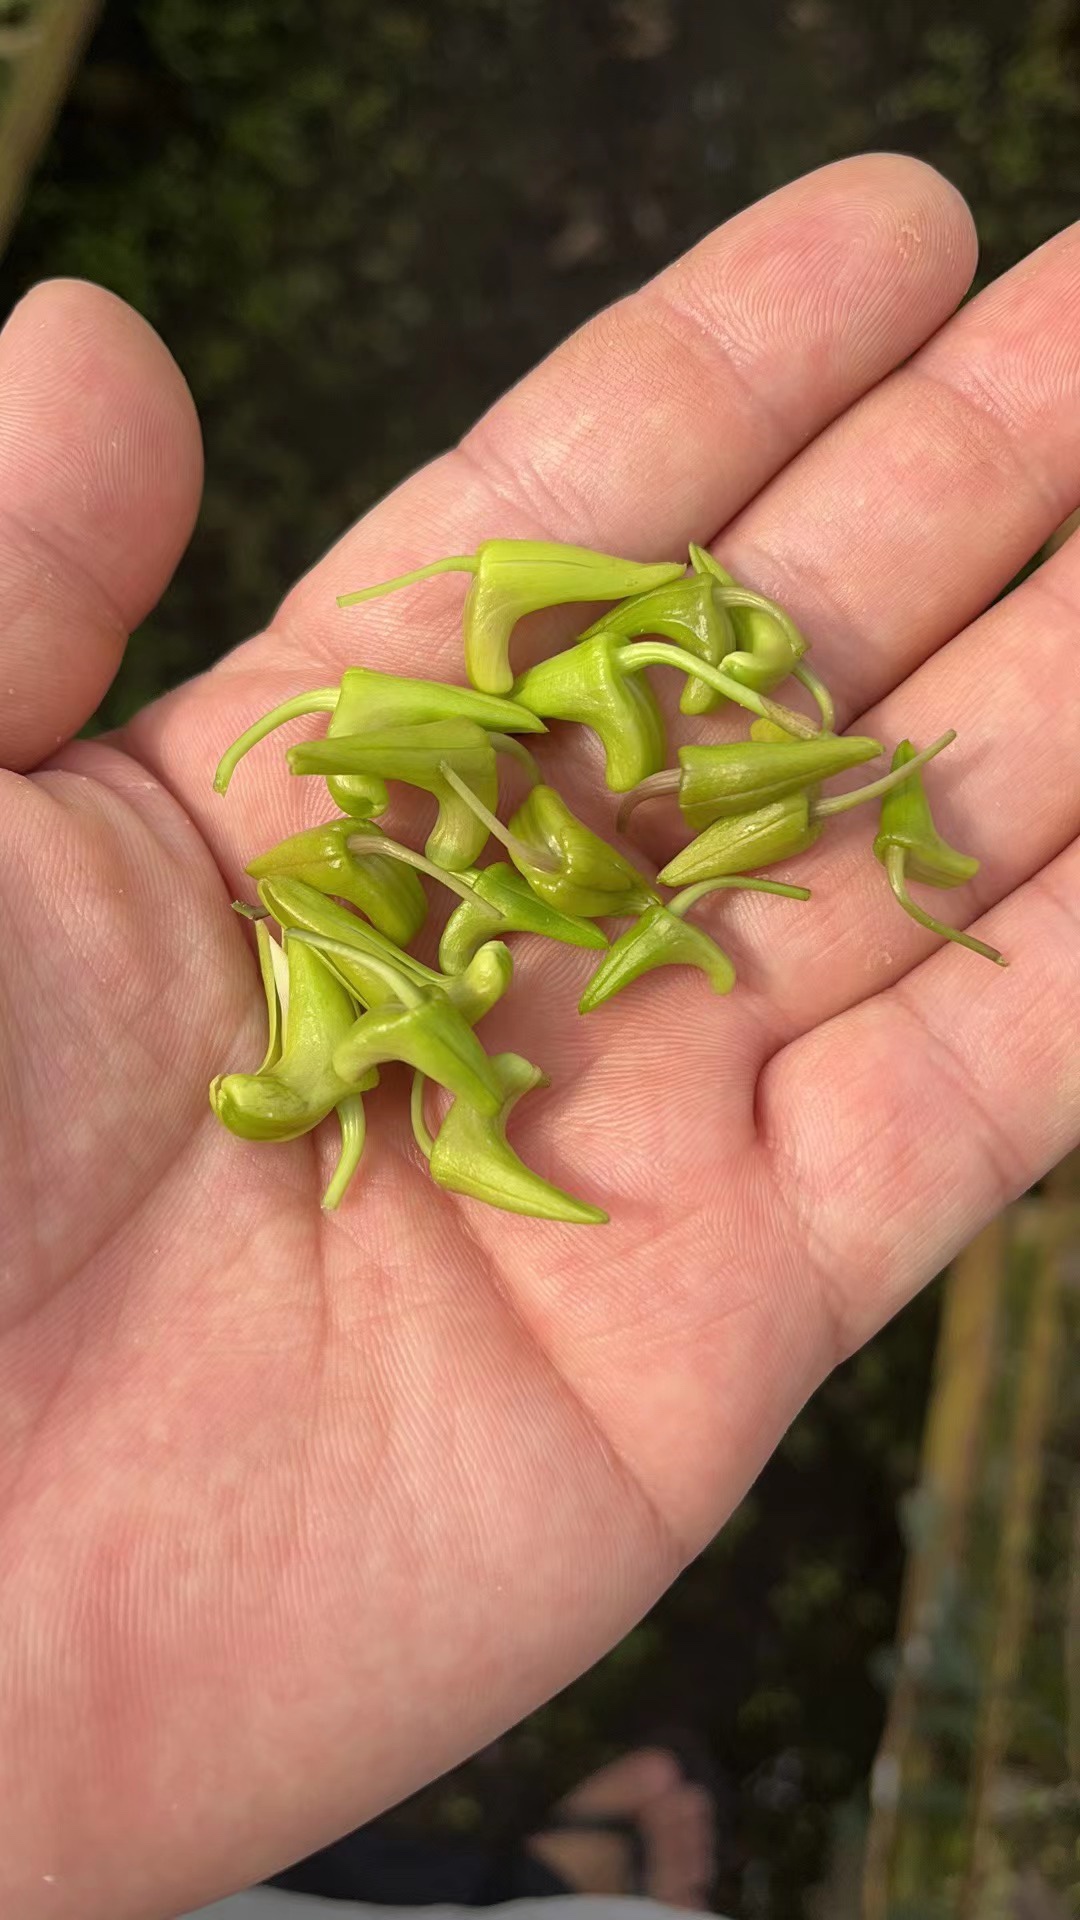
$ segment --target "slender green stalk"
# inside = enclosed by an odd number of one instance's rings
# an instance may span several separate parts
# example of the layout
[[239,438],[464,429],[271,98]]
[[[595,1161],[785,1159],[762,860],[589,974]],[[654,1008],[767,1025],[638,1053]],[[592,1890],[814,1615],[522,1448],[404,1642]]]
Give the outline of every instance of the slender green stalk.
[[814,699],[821,715],[821,731],[830,733],[834,731],[835,719],[835,708],[832,696],[828,688],[820,678],[803,660],[793,665],[792,676],[804,686]]
[[857,788],[848,793],[812,802],[814,818],[841,813],[867,801],[879,798],[891,791],[950,745],[957,738],[955,729],[950,729],[937,740],[904,764],[877,780]]
[[316,712],[334,713],[339,695],[339,687],[323,687],[292,697],[265,714],[235,741],[222,758],[216,770],[213,784],[215,791],[224,794],[239,761],[253,747],[275,730],[293,718]]
[[642,802],[671,793],[677,794],[680,788],[682,777],[680,770],[675,768],[667,768],[647,777],[634,789],[624,797],[616,817],[617,832],[624,833],[635,809]]
[[417,1145],[428,1161],[430,1161],[434,1144],[434,1139],[426,1123],[424,1108],[427,1080],[425,1075],[417,1069],[413,1075],[410,1098],[410,1117],[413,1134]]
[[[471,902],[477,900],[475,889],[453,873],[436,865],[421,854],[401,843],[379,836],[361,834],[350,836],[348,843],[350,850],[357,853],[380,853],[409,866],[437,881],[462,899]],[[453,785],[465,794],[472,792],[443,762],[442,770]]]
[[[404,1007],[413,1009],[423,1004],[424,994],[407,973],[369,953],[364,953],[364,964],[381,976]],[[310,946],[323,953],[355,961],[356,949],[329,936],[307,929],[292,928],[287,930],[285,939]]]
[[362,1094],[346,1096],[338,1105],[337,1112],[341,1134],[341,1149],[335,1171],[324,1193],[321,1204],[324,1210],[333,1211],[339,1206],[360,1163],[366,1142],[366,1120]]
[[897,845],[889,849],[886,858],[886,869],[890,885],[897,900],[911,918],[928,930],[985,957],[1002,968],[1007,967],[1009,963],[999,950],[971,935],[939,920],[919,906],[908,891],[905,874],[905,850]]
[[516,760],[529,777],[530,787],[540,784],[542,780],[540,768],[534,756],[522,742],[513,736],[497,731],[489,731],[488,740],[497,753],[502,753]]
[[797,659],[805,648],[806,642],[790,617],[777,603],[751,589],[734,584],[730,585],[722,584],[716,590],[716,598],[726,608],[741,608],[766,614],[782,631]]
[[440,769],[444,777],[496,839],[509,851],[540,870],[555,873],[560,871],[560,863],[545,849],[526,844],[516,835],[488,808],[447,763],[443,762]]
[[403,587],[446,573],[475,573],[478,568],[477,555],[450,556],[433,562],[390,580],[337,596],[337,605],[341,608],[347,608],[391,593]]
[[634,672],[650,666],[672,666],[690,677],[700,679],[732,701],[761,718],[770,719],[796,737],[815,738],[819,729],[805,717],[736,681],[720,669],[680,648],[661,641],[642,640],[617,649],[617,662],[625,672]]
[[727,889],[740,889],[766,893],[794,899],[807,900],[812,896],[809,889],[785,883],[732,875],[696,883],[684,889],[666,903],[667,911],[681,919],[699,900],[716,891]]

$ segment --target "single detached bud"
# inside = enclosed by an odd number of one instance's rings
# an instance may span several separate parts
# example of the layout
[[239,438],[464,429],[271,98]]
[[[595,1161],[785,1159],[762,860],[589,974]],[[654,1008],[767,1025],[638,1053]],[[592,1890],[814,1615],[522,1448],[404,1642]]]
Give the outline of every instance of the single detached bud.
[[494,1056],[489,1063],[500,1090],[500,1102],[495,1112],[485,1112],[458,1096],[451,1105],[430,1148],[430,1174],[440,1187],[510,1212],[578,1224],[605,1224],[608,1217],[602,1210],[569,1196],[527,1167],[506,1140],[506,1126],[511,1109],[523,1094],[548,1084],[546,1077],[519,1054],[506,1053]]
[[[961,886],[972,879],[979,869],[979,861],[952,848],[935,828],[921,775],[916,774],[887,794],[882,802],[879,831],[874,842],[874,853],[886,870],[893,893],[906,912],[921,925],[948,940],[964,946],[1003,967],[1008,964],[998,950],[964,932],[946,925],[920,908],[909,896],[909,882],[945,889]],[[903,740],[894,752],[893,769],[908,766],[916,757],[912,743]]]
[[486,843],[489,830],[446,780],[445,769],[448,765],[489,810],[498,804],[497,752],[483,729],[465,720],[430,723],[305,743],[288,750],[290,770],[298,774],[371,774],[382,780],[398,781],[429,792],[438,800],[438,818],[424,849],[430,862],[453,871],[472,866]]
[[337,1206],[359,1162],[364,1143],[362,1092],[376,1084],[379,1073],[373,1068],[347,1084],[333,1069],[333,1053],[355,1021],[354,1002],[315,950],[291,941],[286,942],[284,996],[278,994],[276,963],[268,962],[269,935],[261,924],[257,928],[261,967],[270,1015],[270,1042],[262,1065],[255,1074],[231,1073],[214,1077],[209,1090],[210,1105],[223,1125],[242,1138],[263,1142],[292,1140],[312,1130],[336,1107],[342,1130],[342,1152],[323,1205]]
[[[349,902],[390,940],[403,947],[408,945],[424,924],[428,904],[418,875],[406,865],[378,853],[357,854],[348,846],[349,836],[356,833],[356,820],[345,818],[292,836],[247,864],[245,871],[257,880],[274,876],[297,878],[323,893]],[[367,830],[374,837],[380,832],[372,823]]]
[[750,812],[718,818],[664,866],[659,876],[661,884],[680,887],[703,880],[751,871],[796,856],[814,845],[825,825],[813,819],[809,795],[805,791],[787,795]]
[[[738,645],[731,615],[723,605],[714,578],[704,570],[623,602],[598,620],[583,638],[605,631],[625,641],[647,635],[659,635],[716,667]],[[721,704],[724,696],[701,679],[687,679],[680,698],[680,709],[687,714],[705,714]]]
[[587,1014],[646,973],[660,967],[678,964],[697,968],[706,975],[715,993],[726,994],[735,985],[735,969],[729,958],[703,930],[673,914],[665,905],[657,904],[647,909],[631,927],[618,937],[588,983],[579,1003],[579,1013]]
[[689,909],[707,894],[720,889],[738,887],[800,899],[810,898],[808,890],[768,881],[724,878],[689,887],[665,905],[655,904],[615,941],[589,982],[579,1004],[580,1013],[588,1013],[648,971],[671,965],[692,966],[705,974],[716,994],[727,994],[735,983],[735,970],[729,958],[706,933],[683,918]]
[[[388,674],[365,668],[351,668],[344,673],[339,687],[322,687],[291,697],[266,713],[232,744],[219,764],[214,781],[215,790],[224,793],[239,760],[258,742],[292,719],[315,711],[329,714],[329,736],[355,734],[447,719],[468,719],[487,729],[507,733],[544,731],[542,722],[510,701],[487,696],[469,688]],[[352,817],[366,817],[386,806],[378,801],[379,782],[368,783],[360,776],[342,776],[341,785],[346,799],[336,801]]]
[[597,735],[604,749],[606,782],[611,791],[624,792],[663,767],[666,755],[664,720],[645,679],[622,670],[619,657],[623,641],[616,633],[601,630],[532,667],[514,684],[517,703],[545,718],[584,724]]
[[497,862],[486,868],[463,874],[474,890],[476,901],[461,903],[449,917],[439,946],[439,964],[446,974],[457,974],[469,964],[480,944],[491,939],[493,931],[534,933],[574,946],[602,949],[608,945],[604,934],[589,921],[563,913],[536,896],[524,878],[509,863]]
[[[512,702],[460,686],[381,673],[371,669],[352,668],[343,673],[338,701],[326,732],[329,738],[447,720],[467,720],[491,733],[544,732],[543,721]],[[327,786],[336,804],[355,818],[368,818],[386,808],[385,787],[371,775],[329,776]]]
[[550,542],[494,539],[482,543],[474,554],[442,559],[386,582],[338,597],[339,606],[348,607],[442,573],[463,572],[473,576],[465,604],[463,626],[466,669],[473,686],[491,694],[508,694],[513,684],[508,648],[514,626],[523,615],[546,607],[577,602],[616,600],[660,586],[683,575],[681,562],[638,563],[584,549]]
[[949,745],[956,735],[951,729],[926,749],[880,778],[850,792],[822,800],[813,788],[789,794],[750,811],[718,818],[667,864],[658,877],[663,884],[680,886],[729,874],[743,873],[795,856],[814,845],[829,817],[883,796],[915,777],[917,770]]
[[587,919],[641,912],[657,898],[655,891],[626,859],[580,821],[552,787],[539,784],[512,816],[505,841],[514,864],[540,899],[565,914]]
[[[686,824],[697,831],[724,816],[744,813],[806,788],[815,787],[825,780],[876,757],[883,751],[880,743],[870,737],[821,735],[812,740],[795,740],[775,728],[778,739],[684,746],[677,751],[681,770],[667,769],[641,784],[620,812],[619,825],[623,828],[633,805],[666,791],[675,791]],[[771,728],[772,722],[754,723]]]
[[388,1061],[402,1061],[488,1114],[497,1113],[503,1096],[487,1055],[461,1011],[438,989],[410,991],[407,1004],[388,1004],[361,1015],[335,1049],[333,1065],[342,1080],[353,1086],[374,1067]]

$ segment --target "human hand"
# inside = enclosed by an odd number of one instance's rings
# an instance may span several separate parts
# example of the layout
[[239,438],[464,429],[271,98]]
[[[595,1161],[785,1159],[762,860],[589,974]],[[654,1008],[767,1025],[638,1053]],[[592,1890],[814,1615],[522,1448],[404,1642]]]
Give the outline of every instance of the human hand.
[[[808,1393],[1080,1132],[1077,933],[1080,548],[1074,539],[992,611],[982,611],[1078,502],[1080,232],[1066,233],[954,316],[974,265],[972,224],[952,188],[914,161],[876,155],[825,170],[748,211],[559,350],[452,451],[398,489],[300,583],[264,633],[109,741],[69,742],[108,684],[124,638],[161,592],[191,529],[199,486],[198,427],[177,369],[140,320],[97,289],[56,283],[31,294],[0,337],[0,765],[0,839],[3,1219],[0,1225],[0,1906],[23,1920],[129,1920],[189,1906],[261,1876],[392,1803],[521,1716],[609,1648],[722,1523]],[[516,984],[482,1029],[486,1045],[522,1050],[554,1079],[514,1125],[529,1163],[611,1211],[610,1226],[586,1231],[501,1215],[437,1191],[419,1167],[393,1074],[372,1101],[366,1161],[340,1214],[320,1214],[331,1141],[254,1148],[225,1134],[206,1104],[211,1075],[258,1061],[261,996],[247,931],[228,910],[246,857],[328,811],[318,782],[289,780],[272,745],[246,759],[224,801],[210,790],[217,755],[264,708],[355,663],[455,676],[462,583],[443,579],[346,616],[334,595],[492,535],[548,536],[651,559],[703,540],[799,620],[848,723],[892,741],[961,729],[933,782],[942,830],[983,857],[979,882],[950,901],[1013,960],[1005,974],[933,941],[897,910],[856,815],[799,864],[812,905],[748,896],[702,910],[740,967],[737,993],[715,1001],[696,976],[664,971],[584,1020],[574,1010],[591,955],[519,941]],[[580,735],[542,748],[570,802],[609,830],[613,813]]]

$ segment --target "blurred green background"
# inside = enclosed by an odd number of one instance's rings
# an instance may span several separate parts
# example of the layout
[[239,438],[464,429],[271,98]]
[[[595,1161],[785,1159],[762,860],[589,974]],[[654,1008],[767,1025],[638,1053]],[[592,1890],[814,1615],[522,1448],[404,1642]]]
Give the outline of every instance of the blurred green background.
[[[383,491],[460,432],[493,397],[587,314],[632,286],[741,205],[821,161],[867,147],[903,148],[937,164],[970,198],[982,236],[985,279],[1073,218],[1080,207],[1080,6],[1072,0],[877,0],[755,0],[400,0],[121,0],[107,8],[74,81],[0,268],[0,315],[40,275],[85,274],[126,297],[159,328],[191,382],[205,427],[208,481],[199,530],[166,601],[136,637],[100,718],[111,723],[218,655],[265,621],[290,580]],[[897,1505],[916,1477],[939,1303],[933,1289],[818,1394],[720,1540],[607,1661],[486,1756],[424,1798],[409,1815],[464,1833],[539,1805],[598,1759],[674,1720],[703,1733],[728,1785],[719,1903],[745,1920],[798,1920],[827,1867],[831,1839],[858,1817],[882,1725],[903,1557]],[[33,0],[6,0],[0,25],[15,29],[33,17]]]

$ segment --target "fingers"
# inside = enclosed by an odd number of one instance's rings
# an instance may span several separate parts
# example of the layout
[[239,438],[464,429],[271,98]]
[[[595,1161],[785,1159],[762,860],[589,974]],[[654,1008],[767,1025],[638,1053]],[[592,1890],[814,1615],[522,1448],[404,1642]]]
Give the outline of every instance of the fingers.
[[138,729],[138,746],[184,794],[216,841],[280,830],[305,804],[282,780],[276,755],[269,796],[254,765],[230,790],[228,822],[208,787],[220,746],[267,705],[362,658],[368,665],[461,678],[461,581],[443,578],[346,614],[335,607],[336,593],[442,553],[465,551],[488,535],[546,535],[638,555],[681,555],[689,538],[709,536],[825,423],[916,348],[954,308],[970,278],[974,241],[969,216],[951,186],[918,162],[878,154],[825,169],[738,216],[653,282],[588,325],[501,402],[464,443],[406,483],[339,543],[291,594],[269,634],[239,650],[196,692],[152,711]]
[[339,661],[383,635],[427,665],[460,665],[456,630],[462,586],[450,584],[428,605],[422,592],[346,623],[332,603],[341,587],[441,551],[459,551],[492,534],[548,536],[633,554],[680,557],[688,539],[709,536],[816,432],[927,338],[962,297],[975,262],[971,219],[954,189],[924,165],[892,155],[872,155],[824,169],[768,198],[722,227],[643,289],[594,319],[498,403],[457,449],[408,483],[337,546],[285,605],[282,624]]
[[[921,903],[943,920],[1000,946],[996,911],[984,926],[979,918],[1064,850],[1080,832],[1080,790],[1074,772],[1080,729],[1080,676],[1076,669],[1076,637],[1080,616],[1080,538],[1074,538],[1020,586],[927,663],[902,687],[859,720],[859,730],[891,743],[908,736],[923,746],[955,722],[960,736],[924,776],[936,824],[947,840],[982,863],[973,883],[944,893],[914,888]],[[775,1048],[891,985],[942,943],[903,914],[871,849],[880,811],[873,802],[828,826],[813,851],[775,872],[812,890],[813,898],[804,908],[746,895],[723,910],[750,951],[745,971],[769,1045]],[[968,952],[955,955],[956,966],[970,979],[997,970]],[[1022,975],[1028,964],[1028,941],[1006,955]],[[868,766],[851,785],[880,771]]]
[[992,600],[1080,500],[1076,447],[1080,424],[1080,344],[1068,319],[1080,297],[1080,225],[1056,238],[966,306],[907,364],[852,408],[796,460],[729,528],[718,548],[737,572],[787,606],[814,644],[814,663],[837,695],[841,724],[879,698]]
[[954,948],[937,953],[901,983],[807,1035],[772,1059],[759,1080],[757,1110],[763,1139],[773,1158],[780,1190],[790,1198],[802,1190],[797,1229],[824,1283],[839,1355],[853,1350],[965,1244],[985,1221],[1065,1154],[1080,1139],[1080,1064],[1075,1037],[1080,1026],[1080,848],[1075,844],[993,914],[993,935],[1018,958],[1004,975]]
[[157,337],[135,313],[102,290],[75,281],[39,285],[15,310],[0,336],[0,678],[0,765],[23,772],[53,753],[90,716],[116,671],[128,633],[157,602],[189,538],[201,487],[201,448],[193,404],[181,374]]

